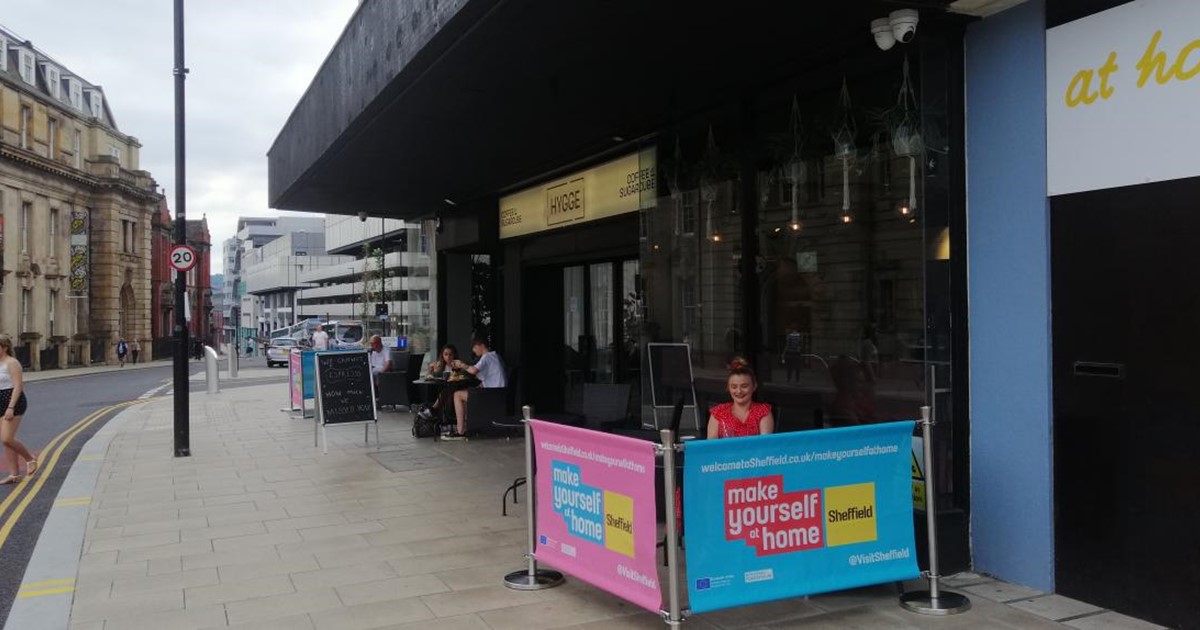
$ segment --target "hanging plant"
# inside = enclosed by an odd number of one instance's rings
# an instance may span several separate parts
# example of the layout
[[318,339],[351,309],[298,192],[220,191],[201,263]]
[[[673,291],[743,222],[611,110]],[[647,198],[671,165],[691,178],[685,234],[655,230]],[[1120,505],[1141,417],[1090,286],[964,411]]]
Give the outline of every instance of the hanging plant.
[[857,134],[857,126],[854,119],[848,86],[844,76],[837,107],[839,126],[832,135],[834,147],[834,157],[842,162],[843,195],[842,212],[842,223],[849,223],[851,219],[850,210],[849,165],[856,158],[857,152],[856,140]]

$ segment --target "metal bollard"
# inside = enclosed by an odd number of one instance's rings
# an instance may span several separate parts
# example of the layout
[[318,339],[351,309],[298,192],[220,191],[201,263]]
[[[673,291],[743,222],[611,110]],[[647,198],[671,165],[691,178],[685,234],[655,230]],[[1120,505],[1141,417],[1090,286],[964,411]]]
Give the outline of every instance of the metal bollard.
[[228,357],[228,370],[230,378],[236,378],[238,374],[238,357],[234,347],[231,343],[228,348],[227,359]]
[[207,393],[212,394],[219,393],[218,355],[215,349],[210,346],[205,345],[206,378],[207,386]]

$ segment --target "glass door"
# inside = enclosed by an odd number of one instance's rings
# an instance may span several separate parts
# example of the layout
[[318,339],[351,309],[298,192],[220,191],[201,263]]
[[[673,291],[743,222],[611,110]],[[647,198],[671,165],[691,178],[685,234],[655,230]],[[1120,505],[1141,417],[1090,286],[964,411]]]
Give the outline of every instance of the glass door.
[[573,411],[581,409],[583,383],[631,383],[637,386],[640,341],[637,337],[641,318],[638,260],[621,260],[562,267],[563,361],[566,409]]

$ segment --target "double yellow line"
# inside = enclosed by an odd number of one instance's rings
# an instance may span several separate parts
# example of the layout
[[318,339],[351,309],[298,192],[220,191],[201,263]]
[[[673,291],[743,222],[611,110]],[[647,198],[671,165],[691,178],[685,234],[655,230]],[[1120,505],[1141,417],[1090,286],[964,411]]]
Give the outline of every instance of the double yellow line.
[[[42,450],[36,475],[32,483],[26,478],[12,490],[0,505],[0,546],[1,551],[14,527],[30,504],[38,494],[55,469],[64,451],[74,438],[107,413],[147,401],[148,400],[134,400],[109,406],[96,410],[57,436]],[[4,518],[11,506],[13,510]]]

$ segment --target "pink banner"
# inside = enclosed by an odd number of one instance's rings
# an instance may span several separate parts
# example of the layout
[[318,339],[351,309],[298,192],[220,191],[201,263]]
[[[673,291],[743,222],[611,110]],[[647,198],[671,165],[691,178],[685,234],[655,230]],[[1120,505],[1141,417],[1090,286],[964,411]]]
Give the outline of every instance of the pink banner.
[[300,352],[296,351],[292,351],[289,356],[289,384],[292,410],[303,410],[302,366],[302,358]]
[[536,465],[537,535],[536,558],[635,604],[656,612],[662,609],[662,597],[656,558],[657,531],[655,509],[655,445],[650,442],[557,424],[532,420]]

